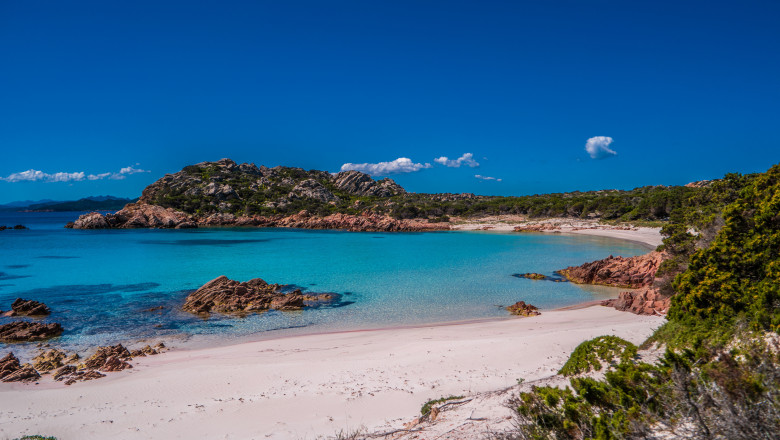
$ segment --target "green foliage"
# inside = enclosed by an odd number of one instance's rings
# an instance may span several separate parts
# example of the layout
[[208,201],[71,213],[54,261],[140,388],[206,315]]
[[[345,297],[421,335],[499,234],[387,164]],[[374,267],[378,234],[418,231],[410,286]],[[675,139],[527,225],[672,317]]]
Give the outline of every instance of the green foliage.
[[608,364],[616,364],[620,362],[626,362],[635,357],[637,353],[637,347],[633,344],[618,337],[614,336],[602,336],[586,341],[577,346],[569,359],[558,373],[567,376],[571,376],[589,372],[593,370],[602,370],[602,362]]
[[[660,343],[668,347],[662,359],[654,365],[638,363],[626,357],[600,381],[585,377],[570,379],[571,389],[537,388],[519,395],[513,402],[517,407],[518,430],[503,437],[523,439],[611,439],[646,438],[658,430],[677,437],[708,439],[776,439],[780,428],[780,355],[778,347],[780,328],[780,172],[780,164],[763,174],[750,176],[730,175],[699,192],[689,205],[675,211],[665,230],[667,237],[664,246],[676,259],[673,264],[687,266],[672,284],[679,293],[673,297],[667,323],[658,330],[645,345]],[[592,365],[588,359],[598,356],[599,347],[586,343],[577,348],[563,370],[585,371]],[[697,238],[688,231],[692,227],[700,232]]]
[[724,211],[723,217],[725,224],[709,247],[696,252],[691,258],[688,270],[677,277],[673,285],[678,294],[673,299],[668,316],[671,321],[679,322],[694,328],[707,328],[706,333],[720,331],[724,328],[732,327],[738,318],[742,318],[754,330],[780,331],[780,165],[776,165],[767,172],[759,176],[741,191],[739,198]]
[[433,406],[447,401],[463,399],[465,396],[450,396],[448,397],[444,397],[437,399],[428,401],[422,406],[421,411],[421,415],[426,415],[432,410]]

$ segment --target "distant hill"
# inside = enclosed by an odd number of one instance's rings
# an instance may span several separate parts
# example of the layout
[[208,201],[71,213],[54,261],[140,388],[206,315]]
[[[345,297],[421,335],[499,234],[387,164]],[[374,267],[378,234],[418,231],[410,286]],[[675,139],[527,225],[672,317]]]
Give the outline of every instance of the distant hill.
[[73,201],[60,201],[48,200],[11,202],[0,206],[0,211],[29,211],[33,212],[50,211],[107,211],[118,210],[128,203],[136,201],[137,199],[122,198],[111,196],[92,196]]

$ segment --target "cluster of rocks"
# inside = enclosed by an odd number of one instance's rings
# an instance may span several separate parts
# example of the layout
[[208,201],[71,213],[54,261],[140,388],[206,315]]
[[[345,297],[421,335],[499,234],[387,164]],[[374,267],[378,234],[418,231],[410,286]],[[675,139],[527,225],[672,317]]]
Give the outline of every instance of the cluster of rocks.
[[621,311],[626,311],[641,315],[665,315],[670,307],[671,297],[662,294],[657,288],[648,287],[631,291],[621,292],[618,298],[603,301],[602,305],[614,308]]
[[0,231],[8,229],[9,230],[24,230],[29,229],[25,226],[20,224],[13,226],[8,226],[0,225]]
[[633,288],[647,287],[653,284],[656,272],[662,261],[668,256],[664,253],[655,251],[647,254],[628,258],[609,256],[608,258],[584,264],[580,266],[574,266],[558,271],[562,275],[572,282],[583,284],[593,284],[620,287]]
[[519,301],[512,305],[506,307],[507,312],[508,311],[513,315],[529,317],[530,316],[536,316],[541,314],[536,306],[528,304],[523,301]]
[[546,280],[548,277],[542,274],[536,273],[525,273],[521,274],[513,274],[513,276],[520,278],[524,278],[534,280]]
[[264,280],[257,278],[244,282],[232,280],[223,275],[205,284],[186,298],[182,310],[197,314],[206,314],[214,312],[228,314],[242,314],[263,312],[272,309],[286,311],[303,309],[305,298],[299,289],[286,293],[282,292],[283,286],[276,284],[268,284]]
[[352,231],[398,232],[430,231],[451,229],[447,223],[433,223],[419,220],[397,219],[388,216],[365,212],[359,215],[343,214],[339,213],[326,216],[313,215],[304,210],[289,216],[239,216],[229,213],[214,213],[207,216],[195,216],[169,208],[138,203],[132,203],[114,214],[103,214],[95,212],[82,215],[74,222],[68,223],[66,227],[76,229],[100,229],[117,228],[121,229],[138,228],[187,228],[228,226],[280,227],[310,229],[338,229]]
[[50,309],[45,304],[32,300],[26,300],[18,297],[11,305],[11,310],[6,312],[0,311],[0,315],[7,317],[24,316],[46,316],[51,313]]
[[135,357],[157,354],[167,348],[161,343],[153,348],[148,345],[140,349],[131,351],[120,344],[113,346],[98,347],[95,353],[81,363],[78,354],[73,353],[69,354],[57,349],[51,349],[40,353],[32,359],[32,363],[22,364],[11,352],[0,360],[0,382],[30,382],[39,380],[42,374],[47,374],[51,373],[54,380],[64,382],[66,386],[81,381],[91,380],[105,377],[104,373],[124,370],[132,367],[129,361]]
[[656,273],[660,265],[669,256],[664,252],[655,251],[644,255],[629,258],[608,256],[608,258],[565,269],[558,272],[571,281],[584,284],[595,284],[611,286],[633,288],[638,290],[621,292],[618,298],[603,301],[602,305],[637,314],[648,315],[664,315],[668,311],[671,300],[670,296],[662,294],[659,288],[654,287]]

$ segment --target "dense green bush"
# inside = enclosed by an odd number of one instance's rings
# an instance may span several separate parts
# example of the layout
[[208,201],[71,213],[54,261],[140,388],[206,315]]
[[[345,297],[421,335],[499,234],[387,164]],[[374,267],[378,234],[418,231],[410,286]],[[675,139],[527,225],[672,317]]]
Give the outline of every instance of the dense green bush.
[[618,337],[614,336],[601,336],[596,338],[586,341],[577,346],[567,362],[564,365],[558,373],[567,376],[571,376],[596,370],[601,370],[603,366],[601,362],[611,365],[628,361],[637,355],[637,347],[633,344]]

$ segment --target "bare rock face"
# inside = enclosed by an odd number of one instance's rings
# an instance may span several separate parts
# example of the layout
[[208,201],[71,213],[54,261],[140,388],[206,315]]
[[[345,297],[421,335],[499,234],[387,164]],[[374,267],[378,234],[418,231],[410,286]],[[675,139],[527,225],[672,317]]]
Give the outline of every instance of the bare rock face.
[[341,200],[328,190],[320,183],[313,179],[306,179],[297,184],[288,195],[288,199],[307,198],[316,200],[324,203],[335,202]]
[[636,288],[652,286],[659,266],[666,257],[665,253],[655,251],[644,255],[627,258],[611,256],[605,259],[567,268],[557,272],[571,281],[580,284],[594,284],[621,287]]
[[342,191],[359,196],[369,196],[388,197],[396,195],[405,194],[406,192],[402,187],[388,177],[379,181],[374,181],[370,175],[357,171],[345,171],[336,174],[332,177],[332,181],[336,188]]
[[12,310],[5,313],[5,316],[45,316],[51,313],[50,309],[44,304],[36,301],[17,298],[12,304]]
[[513,305],[506,307],[507,311],[509,311],[512,315],[523,316],[536,316],[541,314],[538,309],[538,308],[530,304],[527,304],[523,301],[519,301]]
[[9,343],[34,341],[38,341],[52,338],[61,335],[63,330],[59,323],[43,323],[24,321],[16,321],[6,324],[0,326],[0,342]]
[[279,310],[300,310],[304,305],[304,298],[299,289],[286,294],[280,291],[281,286],[277,284],[269,284],[259,278],[243,282],[231,280],[225,276],[220,276],[204,285],[186,298],[183,310],[197,314],[203,314],[212,312],[225,313],[248,313],[261,312],[272,308]]
[[603,301],[602,305],[614,308],[621,311],[628,311],[640,315],[665,315],[669,308],[670,304],[671,298],[660,293],[658,289],[652,288],[644,288],[633,291],[621,292],[618,298]]
[[180,211],[155,205],[151,205],[140,203],[130,203],[114,214],[101,214],[96,212],[85,214],[68,226],[74,229],[97,229],[120,228],[124,229],[141,228],[170,228],[195,226],[192,217]]
[[114,346],[103,346],[98,348],[95,354],[85,360],[84,365],[87,369],[97,370],[107,372],[119,371],[133,367],[126,361],[131,359],[131,354],[121,343]]
[[106,216],[97,212],[91,212],[93,213],[84,214],[79,217],[76,221],[72,223],[71,228],[76,229],[105,229],[110,228],[110,226],[106,219]]
[[11,353],[9,353],[0,360],[0,381],[5,382],[27,382],[34,381],[40,378],[40,374],[29,364],[25,364],[21,365],[18,359]]

